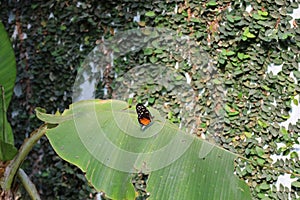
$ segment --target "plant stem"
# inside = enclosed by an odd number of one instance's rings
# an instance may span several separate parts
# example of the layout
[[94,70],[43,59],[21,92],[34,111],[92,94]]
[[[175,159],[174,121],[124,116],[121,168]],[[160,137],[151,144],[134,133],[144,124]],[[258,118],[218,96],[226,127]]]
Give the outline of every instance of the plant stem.
[[32,198],[30,199],[37,200],[41,200],[41,199],[35,186],[24,171],[24,170],[20,168],[18,171],[18,177],[21,182],[29,195]]
[[36,143],[46,132],[47,128],[47,124],[43,124],[43,125],[39,127],[40,128],[36,130],[31,133],[30,137],[24,140],[24,142],[19,150],[18,154],[14,157],[14,159],[10,161],[9,165],[6,167],[2,181],[1,185],[3,190],[10,190],[11,188],[12,183],[16,174],[19,169],[19,168],[23,161]]
[[6,131],[6,126],[5,128],[6,122],[6,111],[5,98],[5,94],[4,87],[1,85],[0,84],[1,90],[1,95],[2,105],[1,105],[3,109],[1,110],[3,118],[2,117],[2,122],[1,122],[3,127],[2,128],[2,140],[5,142],[7,142]]

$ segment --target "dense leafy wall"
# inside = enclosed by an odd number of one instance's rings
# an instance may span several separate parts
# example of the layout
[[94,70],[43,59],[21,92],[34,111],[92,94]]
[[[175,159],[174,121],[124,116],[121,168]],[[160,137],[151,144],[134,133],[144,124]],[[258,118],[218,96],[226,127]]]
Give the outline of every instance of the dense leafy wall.
[[[291,160],[273,162],[273,167],[299,173],[298,156],[292,147],[297,141],[300,127],[299,122],[295,125],[290,125],[288,129],[280,128],[279,123],[288,119],[292,104],[298,104],[298,99],[294,98],[300,91],[299,85],[290,76],[291,72],[299,82],[300,76],[298,71],[300,30],[296,19],[290,24],[290,14],[299,6],[297,1],[266,0],[258,1],[186,1],[175,0],[163,1],[123,1],[84,1],[49,1],[43,4],[39,1],[1,2],[1,18],[10,34],[17,36],[12,38],[17,59],[18,69],[18,78],[11,108],[11,121],[18,143],[39,124],[34,117],[33,109],[37,106],[43,107],[52,112],[66,108],[71,102],[71,91],[77,69],[84,58],[104,36],[112,35],[116,30],[120,31],[140,27],[167,27],[181,34],[190,36],[211,57],[216,70],[208,79],[203,79],[203,74],[184,61],[176,71],[184,77],[187,72],[191,78],[191,86],[196,93],[202,95],[197,100],[197,105],[192,116],[183,116],[197,125],[196,133],[210,138],[231,151],[244,155],[251,160],[257,161],[257,166],[238,161],[237,174],[247,180],[256,198],[286,199],[289,194],[293,199],[298,191],[297,181],[291,189],[283,188],[278,192],[275,187],[270,187],[284,171],[267,169],[263,165],[272,165],[271,154],[291,154]],[[81,186],[84,179],[81,174],[54,156],[46,141],[42,141],[25,164],[44,196],[79,199],[85,197],[90,190],[86,184]],[[153,89],[153,85],[137,92],[139,97],[169,114],[169,118],[175,122],[182,120],[181,112],[182,105],[176,94],[169,91]],[[159,63],[172,68],[181,58],[170,57],[163,52],[155,51],[141,51],[127,57],[126,66],[121,58],[115,62],[116,68],[109,72],[112,89],[114,83],[113,76],[115,72],[121,75],[132,66],[150,62]],[[278,74],[266,73],[271,63],[282,65],[282,69]],[[221,96],[210,99],[218,86],[227,91],[225,99]],[[226,113],[224,118],[214,122],[218,106]],[[164,102],[171,102],[167,109],[162,106]],[[134,17],[140,14],[140,21],[134,22]],[[223,130],[219,132],[207,131],[214,126],[214,130]],[[279,142],[284,144],[284,148],[276,147]],[[222,98],[222,106],[215,102]],[[214,84],[214,89],[208,84],[211,80]],[[54,188],[50,192],[47,188]],[[277,105],[273,104],[276,99]],[[207,89],[202,93],[202,89]]]

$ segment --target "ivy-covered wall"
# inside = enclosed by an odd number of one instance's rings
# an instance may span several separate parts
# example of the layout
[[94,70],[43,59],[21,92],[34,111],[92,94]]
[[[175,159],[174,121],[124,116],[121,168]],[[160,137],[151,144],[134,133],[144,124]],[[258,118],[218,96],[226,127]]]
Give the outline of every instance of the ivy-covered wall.
[[[49,112],[63,111],[72,101],[72,88],[77,71],[84,58],[98,43],[102,36],[106,37],[114,35],[116,31],[147,27],[162,27],[171,29],[196,41],[200,48],[208,54],[215,69],[214,75],[205,78],[194,66],[184,62],[179,67],[176,72],[184,77],[187,72],[191,78],[191,88],[198,94],[197,105],[191,115],[183,115],[197,126],[193,133],[211,139],[231,151],[241,154],[251,160],[257,161],[258,165],[254,166],[238,160],[237,175],[246,180],[252,190],[253,196],[258,199],[286,199],[289,195],[293,200],[299,193],[299,184],[294,183],[291,189],[281,187],[279,191],[274,187],[279,175],[288,171],[299,174],[299,159],[293,145],[298,143],[298,135],[300,128],[300,121],[286,128],[280,127],[280,123],[286,120],[293,104],[298,105],[300,88],[297,81],[300,80],[299,65],[299,50],[300,38],[299,19],[294,20],[290,16],[299,5],[298,0],[286,1],[281,0],[241,1],[218,0],[202,1],[177,0],[155,1],[135,1],[131,0],[117,1],[50,1],[43,3],[39,1],[13,1],[0,2],[1,19],[11,36],[17,60],[18,72],[14,96],[10,108],[10,119],[18,146],[23,139],[41,123],[35,118],[33,111],[36,106],[45,108]],[[83,174],[57,157],[46,140],[42,139],[24,164],[26,172],[30,175],[44,198],[76,199],[91,198],[93,191],[85,181]],[[165,95],[165,88],[158,89],[152,85],[145,90],[137,91],[139,98],[168,113],[167,117],[174,122],[182,121],[182,103],[177,98],[177,94],[169,91]],[[126,57],[128,66],[124,66],[122,59],[115,61],[115,68],[109,73],[122,75],[134,65],[151,62],[162,64],[173,69],[180,58],[164,56],[161,51],[144,50]],[[285,161],[279,160],[275,162],[270,157],[275,154],[290,154],[291,158]],[[271,65],[282,66],[282,70],[277,74],[268,71]],[[218,88],[225,90],[227,95],[211,98]],[[217,118],[219,110],[223,110],[224,118]],[[171,103],[167,109],[161,105],[166,102]],[[278,148],[279,143],[284,144],[284,148]],[[264,167],[272,165],[276,170]],[[215,84],[213,90],[208,82]],[[140,16],[140,20],[134,20],[135,16]],[[220,132],[208,131],[212,128]],[[112,74],[111,78],[113,86],[114,79]],[[221,103],[215,101],[222,98]],[[291,73],[295,78],[291,78]]]

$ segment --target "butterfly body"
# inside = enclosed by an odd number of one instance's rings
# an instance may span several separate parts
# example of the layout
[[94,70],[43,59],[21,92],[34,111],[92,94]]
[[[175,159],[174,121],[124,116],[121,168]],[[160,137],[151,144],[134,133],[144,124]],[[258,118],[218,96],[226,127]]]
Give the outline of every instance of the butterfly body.
[[149,111],[143,104],[139,103],[136,106],[136,110],[138,117],[138,121],[139,123],[142,127],[143,128],[149,125],[151,122],[153,118],[153,117]]

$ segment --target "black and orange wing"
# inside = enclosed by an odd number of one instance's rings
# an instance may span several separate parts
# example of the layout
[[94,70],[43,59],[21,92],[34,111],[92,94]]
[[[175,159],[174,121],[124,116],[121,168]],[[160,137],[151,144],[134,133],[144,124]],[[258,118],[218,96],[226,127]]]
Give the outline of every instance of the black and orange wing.
[[136,106],[136,111],[138,115],[138,122],[139,122],[141,126],[146,126],[150,124],[152,120],[153,117],[152,116],[148,109],[142,104],[140,103],[139,102]]

